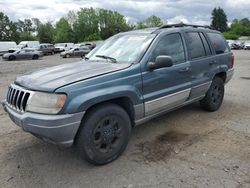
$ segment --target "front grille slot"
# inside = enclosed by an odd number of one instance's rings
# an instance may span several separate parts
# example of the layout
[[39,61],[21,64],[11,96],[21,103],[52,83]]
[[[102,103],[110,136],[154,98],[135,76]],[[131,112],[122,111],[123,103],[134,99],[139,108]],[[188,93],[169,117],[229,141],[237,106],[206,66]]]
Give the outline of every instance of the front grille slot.
[[17,86],[11,85],[7,93],[6,100],[8,105],[12,108],[18,111],[24,112],[26,108],[27,102],[30,96],[30,92]]

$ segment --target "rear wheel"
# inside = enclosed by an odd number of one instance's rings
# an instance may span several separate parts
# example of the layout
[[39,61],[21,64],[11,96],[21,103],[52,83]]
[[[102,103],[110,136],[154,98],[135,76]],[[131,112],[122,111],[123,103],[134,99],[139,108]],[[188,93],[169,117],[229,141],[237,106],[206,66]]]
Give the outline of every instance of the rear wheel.
[[68,58],[71,56],[68,54],[67,53],[65,57]]
[[201,107],[205,110],[213,112],[219,109],[223,101],[224,95],[224,81],[219,77],[215,77],[213,80],[211,85],[209,89],[206,94],[206,95],[200,102]]
[[127,113],[120,106],[113,104],[103,104],[98,107],[91,110],[86,116],[82,122],[81,128],[80,128],[76,139],[76,143],[77,147],[80,152],[81,156],[89,162],[96,165],[103,165],[108,163],[118,158],[125,149],[128,143],[129,138],[131,130],[131,124],[130,119]]
[[39,58],[39,56],[37,55],[33,55],[33,58],[31,58],[35,60]]

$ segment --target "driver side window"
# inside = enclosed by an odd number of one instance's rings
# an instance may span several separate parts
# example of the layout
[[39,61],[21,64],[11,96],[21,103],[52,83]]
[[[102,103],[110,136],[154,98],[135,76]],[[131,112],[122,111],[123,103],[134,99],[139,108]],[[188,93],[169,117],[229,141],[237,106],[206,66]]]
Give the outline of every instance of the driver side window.
[[169,34],[165,36],[162,37],[153,51],[150,60],[151,62],[155,62],[157,56],[163,55],[172,57],[174,64],[182,63],[185,62],[185,57],[184,48],[181,36],[179,33],[172,33],[174,34]]

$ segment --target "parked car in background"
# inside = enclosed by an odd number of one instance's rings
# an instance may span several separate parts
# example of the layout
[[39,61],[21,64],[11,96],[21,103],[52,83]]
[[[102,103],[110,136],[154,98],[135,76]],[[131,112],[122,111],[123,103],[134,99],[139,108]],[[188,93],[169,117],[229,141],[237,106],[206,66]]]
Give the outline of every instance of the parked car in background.
[[238,46],[239,46],[239,49],[244,49],[244,45],[245,41],[239,40],[234,43]]
[[234,45],[234,40],[226,40],[226,42],[227,42],[229,47],[230,47],[231,50],[232,48],[233,43]]
[[7,60],[11,60],[28,59],[38,59],[38,58],[43,56],[43,53],[41,51],[33,50],[35,49],[24,48],[26,49],[16,50],[16,51],[11,53],[7,53],[2,56],[3,59]]
[[96,47],[96,43],[92,42],[88,42],[84,43],[79,43],[74,45],[74,47],[78,47],[78,48],[86,46],[91,50],[95,48]]
[[85,43],[76,43],[78,44],[74,44],[74,48],[78,48],[85,47]]
[[55,48],[53,44],[45,43],[44,44],[40,44],[38,51],[44,52],[43,53],[44,55],[48,55],[49,54],[53,55],[55,52]]
[[73,48],[74,48],[74,43],[56,43],[55,46],[55,52],[60,52],[67,51]]
[[68,51],[61,52],[60,56],[64,58],[75,57],[82,57],[89,53],[91,50],[86,46],[81,46],[83,47],[75,48],[74,48]]
[[244,49],[246,50],[250,50],[250,41],[246,41],[244,44]]
[[9,114],[11,120],[23,129],[44,140],[55,144],[67,146],[76,145],[81,156],[91,163],[98,165],[106,164],[118,158],[124,151],[128,143],[133,127],[172,110],[199,101],[202,108],[207,111],[212,112],[218,110],[223,103],[225,84],[232,78],[234,71],[234,56],[221,33],[207,27],[179,24],[174,24],[151,29],[135,30],[118,34],[108,39],[100,46],[89,53],[84,60],[74,63],[60,65],[20,76],[9,87],[3,106],[4,110]]
[[10,54],[11,53],[16,51],[17,50],[23,49],[26,48],[38,49],[40,45],[40,42],[38,41],[23,41],[21,42],[14,48],[9,49]]
[[17,45],[16,42],[12,41],[0,41],[0,55],[4,55],[3,54],[8,52],[10,48],[16,48]]
[[93,49],[97,46],[96,45],[95,43],[92,43],[88,42],[90,43],[85,43],[85,46],[88,46],[91,51]]

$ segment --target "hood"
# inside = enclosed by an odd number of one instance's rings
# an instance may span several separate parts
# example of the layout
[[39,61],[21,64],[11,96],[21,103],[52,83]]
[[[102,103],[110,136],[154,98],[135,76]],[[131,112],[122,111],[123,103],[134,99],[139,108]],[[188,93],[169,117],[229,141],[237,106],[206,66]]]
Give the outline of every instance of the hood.
[[14,55],[14,53],[6,53],[2,55],[4,56],[2,57],[9,57],[10,55]]
[[80,61],[80,62],[65,64],[53,67],[46,68],[38,71],[26,74],[17,78],[15,82],[16,84],[32,90],[35,90],[51,92],[58,88],[68,84],[83,80],[101,75],[120,70],[124,69],[130,66],[131,64],[117,64],[106,62],[96,62]]

